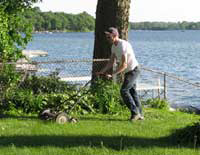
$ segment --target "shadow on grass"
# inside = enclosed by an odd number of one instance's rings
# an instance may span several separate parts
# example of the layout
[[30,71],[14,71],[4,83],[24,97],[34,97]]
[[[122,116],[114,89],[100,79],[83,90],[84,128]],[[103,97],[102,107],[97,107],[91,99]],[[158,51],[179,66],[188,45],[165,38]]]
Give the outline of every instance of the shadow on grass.
[[26,136],[21,135],[23,136],[4,136],[0,137],[0,147],[5,147],[13,145],[17,147],[34,147],[49,146],[65,148],[66,147],[80,147],[78,146],[93,147],[101,148],[103,147],[108,148],[119,151],[130,147],[141,148],[161,147],[174,148],[178,148],[178,145],[173,142],[173,138],[169,136],[170,137],[152,138],[133,137],[123,136],[111,136],[113,137],[97,135],[95,136],[91,135],[91,136],[87,135],[75,136],[76,135],[68,136],[48,135],[32,136],[24,135]]

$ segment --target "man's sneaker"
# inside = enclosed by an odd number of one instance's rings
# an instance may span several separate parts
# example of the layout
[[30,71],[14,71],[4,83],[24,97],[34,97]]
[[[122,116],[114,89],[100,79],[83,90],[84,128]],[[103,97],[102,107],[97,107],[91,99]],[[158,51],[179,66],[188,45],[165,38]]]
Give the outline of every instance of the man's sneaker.
[[140,115],[138,120],[144,120],[144,116],[142,116]]
[[144,116],[143,116],[139,114],[135,115],[132,115],[130,119],[130,121],[140,120],[144,120]]
[[132,121],[139,120],[140,116],[141,115],[133,115],[130,117],[130,121]]

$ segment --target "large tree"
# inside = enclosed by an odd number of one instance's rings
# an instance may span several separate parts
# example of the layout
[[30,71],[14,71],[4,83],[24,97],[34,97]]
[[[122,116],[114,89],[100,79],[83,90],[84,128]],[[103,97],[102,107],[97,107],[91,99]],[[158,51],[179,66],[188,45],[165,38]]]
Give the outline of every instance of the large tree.
[[[106,59],[110,58],[111,52],[111,46],[107,41],[104,32],[106,30],[110,27],[114,27],[118,28],[120,36],[120,38],[127,40],[128,36],[129,18],[129,13],[131,0],[98,0],[96,11],[95,33],[95,41],[94,46],[93,59]],[[93,62],[93,70],[92,68],[93,75],[93,79],[94,77],[96,72],[100,70],[101,70],[101,68],[105,66],[106,62]]]

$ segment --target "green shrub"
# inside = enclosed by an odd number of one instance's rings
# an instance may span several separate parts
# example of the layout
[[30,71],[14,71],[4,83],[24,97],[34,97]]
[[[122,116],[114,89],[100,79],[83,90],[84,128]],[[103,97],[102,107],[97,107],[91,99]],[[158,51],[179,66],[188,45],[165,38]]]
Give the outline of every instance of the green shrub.
[[[15,109],[22,111],[25,113],[38,113],[43,110],[49,108],[53,110],[58,112],[60,111],[64,111],[68,112],[74,105],[77,101],[76,107],[75,105],[73,112],[78,112],[76,113],[83,114],[89,112],[94,112],[94,110],[92,107],[92,102],[88,102],[89,100],[89,94],[86,96],[81,96],[82,94],[77,95],[77,92],[73,91],[72,91],[67,94],[54,94],[56,93],[48,94],[34,94],[32,91],[28,90],[18,90],[6,96],[5,101],[4,109],[5,111],[9,111]],[[80,96],[81,97],[81,101],[77,102]]]
[[1,64],[0,73],[0,84],[1,88],[4,87],[2,88],[7,88],[11,89],[12,88],[16,88],[20,82],[22,78],[22,74],[21,74],[18,72],[16,72],[15,67],[14,65],[10,64]]
[[98,79],[94,84],[92,88],[92,90],[94,97],[95,100],[94,107],[99,110],[97,111],[100,113],[112,113],[116,114],[122,111],[123,107],[124,109],[122,102],[119,88],[120,89],[119,85],[113,82],[108,80]]
[[[49,75],[51,76],[45,77],[30,76],[22,82],[18,89],[14,89],[5,94],[4,100],[5,104],[1,109],[7,111],[15,109],[22,111],[26,113],[37,113],[42,110],[50,108],[56,111],[64,111],[68,112],[72,108],[72,112],[81,114],[90,113],[106,113],[117,114],[121,112],[125,106],[123,106],[121,98],[119,89],[120,89],[119,85],[110,81],[104,81],[100,79],[93,83],[91,87],[87,86],[88,87],[81,88],[81,90],[78,89],[77,85],[68,84],[64,82],[59,80],[57,76],[53,74]],[[75,102],[77,104],[74,106]]]
[[143,103],[145,105],[152,108],[163,109],[168,109],[169,105],[169,103],[165,100],[157,98],[153,99],[149,99]]
[[1,64],[0,73],[0,112],[1,114],[5,107],[5,105],[4,105],[6,101],[5,102],[5,98],[6,94],[10,94],[10,92],[15,91],[16,91],[22,78],[23,77],[21,73],[17,72],[16,73],[15,66],[11,64]]
[[26,78],[22,84],[21,82],[20,88],[25,89],[23,90],[30,89],[32,90],[34,94],[47,93],[65,93],[67,91],[71,90],[75,90],[76,88],[75,86],[68,84],[64,81],[61,81],[57,74],[53,72],[48,76],[37,76],[33,75]]

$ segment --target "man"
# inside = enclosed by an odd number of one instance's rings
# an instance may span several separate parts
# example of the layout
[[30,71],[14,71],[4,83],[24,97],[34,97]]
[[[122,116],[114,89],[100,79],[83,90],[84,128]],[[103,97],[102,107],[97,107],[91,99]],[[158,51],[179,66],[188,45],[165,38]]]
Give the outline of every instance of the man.
[[124,79],[120,92],[124,102],[130,110],[131,114],[130,120],[132,121],[137,120],[143,120],[144,118],[142,112],[142,108],[138,95],[136,91],[136,80],[140,72],[139,65],[135,57],[135,55],[131,45],[128,41],[120,39],[119,34],[117,29],[113,27],[110,27],[105,33],[106,37],[108,40],[112,45],[111,52],[112,52],[111,57],[109,62],[101,71],[97,73],[97,75],[101,74],[105,74],[108,70],[112,68],[114,64],[115,63],[120,64],[119,65],[115,71],[113,71],[112,75],[108,74],[106,74],[109,78],[113,76],[123,72],[125,73],[124,78]]

